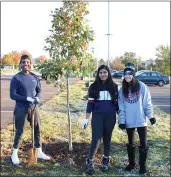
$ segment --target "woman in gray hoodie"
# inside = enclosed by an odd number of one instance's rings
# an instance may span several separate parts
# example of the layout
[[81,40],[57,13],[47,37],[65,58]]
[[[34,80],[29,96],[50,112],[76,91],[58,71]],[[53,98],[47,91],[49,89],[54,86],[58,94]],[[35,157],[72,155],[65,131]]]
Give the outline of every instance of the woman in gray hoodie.
[[128,138],[127,150],[128,154],[129,164],[126,166],[125,171],[131,171],[135,166],[135,146],[134,142],[135,128],[137,128],[138,133],[140,141],[139,152],[139,162],[140,168],[139,173],[142,174],[146,173],[146,161],[148,148],[147,145],[147,118],[149,119],[152,125],[156,122],[156,120],[153,113],[153,109],[151,100],[151,96],[148,88],[145,84],[140,81],[139,81],[134,78],[135,68],[134,64],[130,62],[128,62],[125,69],[124,70],[124,78],[122,83],[122,87],[119,92],[119,97],[118,101],[119,105],[119,128],[124,129],[126,129],[127,134]]

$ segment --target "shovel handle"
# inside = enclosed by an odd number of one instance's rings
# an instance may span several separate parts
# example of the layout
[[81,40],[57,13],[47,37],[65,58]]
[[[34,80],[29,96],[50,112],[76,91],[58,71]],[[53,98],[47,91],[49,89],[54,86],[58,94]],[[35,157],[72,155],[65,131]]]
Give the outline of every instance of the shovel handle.
[[32,113],[32,148],[34,148],[34,110]]
[[33,109],[31,107],[31,126],[32,132],[31,130],[32,142],[32,148],[34,148],[34,111],[36,107],[36,103]]

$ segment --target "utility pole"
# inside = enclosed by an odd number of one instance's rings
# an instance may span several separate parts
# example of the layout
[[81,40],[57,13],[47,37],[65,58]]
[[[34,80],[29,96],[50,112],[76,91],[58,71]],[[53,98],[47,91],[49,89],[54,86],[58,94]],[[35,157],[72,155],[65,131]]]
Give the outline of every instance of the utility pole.
[[109,67],[110,53],[110,24],[109,26],[110,20],[110,11],[109,6],[110,2],[108,0],[108,67]]
[[110,36],[113,34],[110,34],[110,7],[109,9],[110,5],[110,3],[108,0],[108,33],[106,34],[108,37],[108,62],[107,63],[109,68],[110,60]]

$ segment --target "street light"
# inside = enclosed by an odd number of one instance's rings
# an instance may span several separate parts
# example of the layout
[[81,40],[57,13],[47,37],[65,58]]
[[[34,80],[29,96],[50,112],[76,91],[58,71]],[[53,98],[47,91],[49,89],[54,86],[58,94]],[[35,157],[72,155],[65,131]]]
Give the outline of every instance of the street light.
[[110,17],[109,19],[110,15],[109,3],[110,3],[108,0],[108,67],[109,67],[110,53],[110,48],[109,50],[110,44],[110,27],[109,25],[110,21]]
[[110,60],[110,36],[112,36],[112,34],[110,34],[110,14],[109,3],[110,3],[108,0],[108,33],[105,35],[108,36],[108,61],[107,64],[109,68]]

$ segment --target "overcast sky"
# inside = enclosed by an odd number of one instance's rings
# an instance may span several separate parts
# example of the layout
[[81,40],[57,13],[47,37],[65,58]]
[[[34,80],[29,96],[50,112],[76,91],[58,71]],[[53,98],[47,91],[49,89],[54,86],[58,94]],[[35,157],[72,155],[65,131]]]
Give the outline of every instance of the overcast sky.
[[[122,55],[126,52],[134,52],[144,60],[151,58],[155,58],[155,48],[160,45],[170,45],[170,2],[110,2],[110,32],[112,35],[110,38],[110,57],[114,58]],[[42,49],[45,45],[45,39],[49,34],[48,30],[51,28],[51,21],[50,12],[55,8],[61,6],[62,2],[1,2],[1,55],[15,50],[19,51],[23,50],[27,50],[35,57],[42,55],[49,55]],[[90,13],[88,17],[90,26],[92,27],[95,32],[96,36],[95,40],[91,47],[93,47],[95,51],[95,56],[98,58],[108,59],[108,37],[104,35],[108,33],[108,2],[89,2],[89,9]]]

